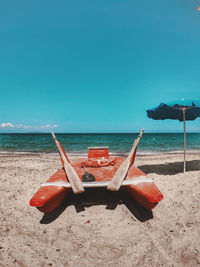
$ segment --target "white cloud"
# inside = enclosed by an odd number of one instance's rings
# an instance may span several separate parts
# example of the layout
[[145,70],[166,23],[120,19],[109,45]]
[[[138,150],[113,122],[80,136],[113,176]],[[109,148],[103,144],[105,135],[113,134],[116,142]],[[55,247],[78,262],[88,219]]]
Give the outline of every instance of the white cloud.
[[55,124],[55,125],[46,124],[46,125],[33,126],[21,124],[17,124],[15,125],[11,123],[7,122],[8,123],[2,123],[0,124],[0,128],[10,128],[25,129],[35,130],[44,129],[42,130],[47,129],[51,129],[56,128],[59,126]]
[[54,125],[46,124],[47,125],[34,126],[34,128],[40,128],[45,129],[49,129],[52,128],[50,129],[58,127],[58,125]]
[[14,125],[8,122],[9,123],[4,123],[0,124],[1,129],[2,128],[6,128],[10,127],[13,128],[14,126]]

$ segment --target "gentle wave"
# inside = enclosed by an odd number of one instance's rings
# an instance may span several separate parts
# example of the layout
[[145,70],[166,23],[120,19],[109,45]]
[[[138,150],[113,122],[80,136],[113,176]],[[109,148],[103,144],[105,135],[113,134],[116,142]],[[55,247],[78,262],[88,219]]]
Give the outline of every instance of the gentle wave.
[[[58,152],[48,152],[46,151],[34,152],[20,151],[22,152],[16,151],[0,151],[0,155],[38,155],[47,154],[54,155],[58,155]],[[185,152],[182,150],[173,150],[171,151],[143,151],[137,152],[137,156],[159,155],[168,154],[182,154]],[[87,153],[83,153],[79,152],[81,153],[68,153],[66,154],[70,157],[74,157],[85,158],[89,155]],[[116,156],[117,157],[127,157],[129,153],[115,153],[109,152],[109,155],[112,157]],[[186,153],[189,154],[200,154],[200,149],[195,149],[191,150],[187,150]]]
[[[132,133],[128,134],[56,134],[57,138],[62,144],[67,153],[71,155],[78,155],[87,156],[88,147],[97,146],[109,146],[110,155],[121,155],[126,156],[131,149],[134,140],[138,134]],[[50,134],[0,134],[0,153],[38,153],[57,153],[57,148]],[[183,134],[179,133],[175,134],[176,133],[171,134],[145,133],[142,137],[138,146],[138,155],[156,154],[165,153],[182,153],[184,148],[183,141]],[[191,153],[199,152],[200,148],[200,134],[188,133],[187,136],[187,152],[192,151]]]

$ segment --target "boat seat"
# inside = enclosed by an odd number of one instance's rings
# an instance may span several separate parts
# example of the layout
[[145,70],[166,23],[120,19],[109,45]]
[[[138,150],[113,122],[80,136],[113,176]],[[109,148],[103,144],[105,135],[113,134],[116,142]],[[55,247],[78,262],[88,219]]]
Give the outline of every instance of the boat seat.
[[109,159],[109,147],[88,147],[88,159],[93,159],[91,158],[99,159],[104,158]]

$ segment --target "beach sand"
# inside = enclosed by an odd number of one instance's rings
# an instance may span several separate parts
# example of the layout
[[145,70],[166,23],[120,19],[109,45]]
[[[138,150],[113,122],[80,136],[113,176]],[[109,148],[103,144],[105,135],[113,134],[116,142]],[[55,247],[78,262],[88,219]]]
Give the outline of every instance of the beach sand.
[[151,211],[145,210],[140,206],[123,190],[115,193],[100,189],[89,190],[84,196],[71,196],[55,211],[45,216],[35,208],[29,206],[29,201],[33,195],[39,188],[40,183],[45,181],[62,166],[58,154],[13,154],[0,154],[0,197],[1,201],[0,208],[0,266],[74,266],[78,267],[91,266],[140,266],[144,267],[169,266],[200,266],[200,153],[191,153],[187,155],[187,172],[182,174],[183,164],[183,154],[169,154],[137,156],[135,164],[151,177],[155,178],[155,183],[163,194],[165,198]]

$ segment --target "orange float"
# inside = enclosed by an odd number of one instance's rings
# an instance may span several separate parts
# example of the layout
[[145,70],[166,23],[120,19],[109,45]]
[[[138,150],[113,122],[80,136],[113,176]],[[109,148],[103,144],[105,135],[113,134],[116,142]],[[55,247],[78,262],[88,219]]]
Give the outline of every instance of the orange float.
[[[85,173],[85,169],[89,174],[91,174],[95,177],[95,181],[92,183],[87,182],[83,182],[83,186],[97,187],[106,186],[112,179],[114,175],[118,169],[125,159],[121,157],[109,157],[109,151],[107,147],[97,147],[93,148],[88,148],[88,158],[79,158],[72,161],[71,164],[75,170],[79,178],[82,182],[82,178]],[[147,178],[146,174],[140,170],[140,169],[133,165],[135,157],[136,149],[131,160],[131,165],[129,169],[123,184],[127,190],[135,200],[145,208],[149,209],[153,209],[163,198],[162,194],[156,186],[151,178]],[[54,210],[62,203],[64,199],[71,190],[70,185],[68,182],[66,174],[64,169],[60,169],[47,180],[46,186],[41,186],[39,190],[35,194],[30,201],[30,206],[37,207],[41,212],[48,213]],[[67,160],[69,161],[66,154],[64,153]],[[54,186],[55,182],[60,184]],[[67,185],[62,187],[62,183]]]

